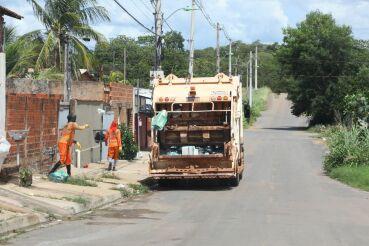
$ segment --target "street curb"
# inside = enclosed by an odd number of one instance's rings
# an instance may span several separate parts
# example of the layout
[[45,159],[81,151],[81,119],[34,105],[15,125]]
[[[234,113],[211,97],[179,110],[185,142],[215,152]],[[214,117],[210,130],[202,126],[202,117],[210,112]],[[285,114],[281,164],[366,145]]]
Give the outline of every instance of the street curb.
[[33,226],[43,223],[48,221],[45,216],[44,216],[40,214],[33,214],[35,213],[31,214],[18,215],[15,217],[0,223],[0,238],[11,232],[13,232],[26,229]]

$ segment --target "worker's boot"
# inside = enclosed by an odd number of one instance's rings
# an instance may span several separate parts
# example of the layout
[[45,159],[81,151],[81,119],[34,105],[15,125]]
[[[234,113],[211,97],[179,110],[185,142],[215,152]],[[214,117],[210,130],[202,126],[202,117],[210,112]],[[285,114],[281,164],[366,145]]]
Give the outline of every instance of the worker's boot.
[[116,171],[116,168],[117,160],[114,160],[113,169],[113,171]]
[[112,169],[112,164],[113,163],[109,162],[108,171],[111,171]]

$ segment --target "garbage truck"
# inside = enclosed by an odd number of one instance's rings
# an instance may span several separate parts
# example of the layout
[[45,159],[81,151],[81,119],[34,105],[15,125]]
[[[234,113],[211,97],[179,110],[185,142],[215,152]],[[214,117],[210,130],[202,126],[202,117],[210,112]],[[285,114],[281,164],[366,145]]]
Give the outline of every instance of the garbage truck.
[[238,76],[229,76],[221,73],[213,77],[179,78],[172,74],[164,78],[156,78],[153,82],[153,114],[151,134],[152,138],[151,150],[149,162],[149,172],[151,177],[160,181],[179,179],[216,179],[227,180],[236,187],[242,177],[245,166],[244,162],[242,92],[242,85]]

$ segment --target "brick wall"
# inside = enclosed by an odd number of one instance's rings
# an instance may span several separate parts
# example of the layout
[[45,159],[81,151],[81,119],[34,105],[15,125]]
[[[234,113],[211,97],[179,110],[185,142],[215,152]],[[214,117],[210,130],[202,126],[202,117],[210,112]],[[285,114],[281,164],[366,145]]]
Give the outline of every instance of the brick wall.
[[[7,102],[6,123],[6,130],[19,130],[28,129],[30,130],[27,138],[20,146],[20,152],[22,160],[22,163],[26,163],[41,171],[45,171],[47,167],[53,160],[50,160],[48,155],[43,155],[43,150],[49,147],[55,146],[57,143],[58,131],[58,119],[59,103],[62,96],[51,96],[43,94],[12,94],[8,93],[6,97]],[[8,164],[15,163],[16,157],[16,144],[7,136],[12,145],[7,161]]]
[[111,107],[112,111],[114,111],[114,115],[120,118],[120,122],[127,125],[133,131],[133,116],[132,112],[133,108],[133,86],[120,83],[111,83],[106,86],[105,90],[107,97],[107,102]]

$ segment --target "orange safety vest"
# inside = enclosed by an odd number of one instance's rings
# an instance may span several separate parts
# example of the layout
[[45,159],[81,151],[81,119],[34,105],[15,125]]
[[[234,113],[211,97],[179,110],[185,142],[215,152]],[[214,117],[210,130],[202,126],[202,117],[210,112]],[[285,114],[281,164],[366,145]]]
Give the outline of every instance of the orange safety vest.
[[73,145],[72,144],[74,140],[76,125],[76,123],[71,122],[69,123],[63,127],[63,128],[60,135],[61,135],[60,140],[59,138],[59,143],[64,143],[69,145]]
[[106,139],[108,142],[108,147],[120,147],[122,146],[121,141],[121,137],[120,130],[118,129],[115,131],[113,131],[109,129],[109,130],[106,134]]

